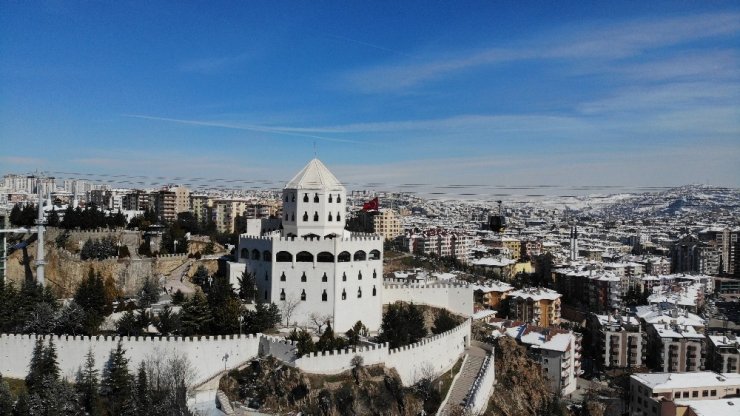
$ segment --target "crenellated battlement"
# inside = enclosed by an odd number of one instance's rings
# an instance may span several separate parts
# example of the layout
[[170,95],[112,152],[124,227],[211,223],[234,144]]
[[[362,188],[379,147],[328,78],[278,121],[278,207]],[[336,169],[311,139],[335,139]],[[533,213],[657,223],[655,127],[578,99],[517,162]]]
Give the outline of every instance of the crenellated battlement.
[[361,236],[356,236],[354,235],[348,238],[340,237],[329,239],[323,239],[319,238],[311,239],[304,239],[300,236],[294,237],[286,237],[278,235],[259,235],[261,236],[245,234],[240,234],[240,239],[246,239],[267,241],[271,241],[288,242],[286,243],[295,242],[326,241],[355,242],[382,242],[383,238],[382,236],[373,234],[364,234]]
[[452,289],[467,289],[471,287],[469,285],[457,284],[436,283],[434,284],[397,284],[393,283],[387,285],[384,278],[384,288],[387,289]]
[[177,254],[159,254],[155,257],[158,258],[188,258],[188,254],[186,253],[179,253]]
[[175,336],[129,336],[107,335],[96,335],[92,336],[82,335],[31,334],[14,334],[2,333],[0,336],[0,341],[5,339],[12,340],[35,340],[39,338],[45,340],[51,339],[55,342],[62,341],[77,341],[90,342],[94,341],[117,342],[119,339],[127,343],[138,342],[170,342],[174,343],[187,342],[211,342],[229,340],[253,340],[266,335],[258,334],[236,334],[205,336],[191,336],[187,337]]

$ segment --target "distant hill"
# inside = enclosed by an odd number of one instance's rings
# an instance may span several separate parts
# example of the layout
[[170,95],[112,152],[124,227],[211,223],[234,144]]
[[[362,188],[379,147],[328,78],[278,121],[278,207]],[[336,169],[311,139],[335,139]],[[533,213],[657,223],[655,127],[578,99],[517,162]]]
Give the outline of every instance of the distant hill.
[[563,203],[577,215],[585,215],[597,217],[632,217],[655,216],[671,216],[691,214],[714,213],[723,213],[734,216],[740,215],[740,189],[702,185],[686,185],[657,192],[633,193],[626,193],[607,195],[593,195],[582,197],[573,197]]

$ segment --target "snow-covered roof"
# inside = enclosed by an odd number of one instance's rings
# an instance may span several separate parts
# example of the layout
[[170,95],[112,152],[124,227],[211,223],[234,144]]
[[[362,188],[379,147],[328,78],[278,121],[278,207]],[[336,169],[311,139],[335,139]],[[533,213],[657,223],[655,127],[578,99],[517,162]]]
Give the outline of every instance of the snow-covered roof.
[[339,181],[318,158],[314,158],[296,175],[285,185],[284,189],[313,189],[336,190],[345,191],[344,187]]
[[701,416],[712,416],[737,414],[740,410],[740,398],[734,397],[732,398],[725,398],[710,400],[676,400],[676,404],[690,407],[692,410],[694,415]]
[[470,263],[475,266],[498,267],[505,267],[516,263],[516,260],[505,258],[499,258],[501,259],[493,258],[483,258],[475,260]]
[[545,288],[525,288],[510,293],[509,297],[531,299],[535,301],[545,299],[550,300],[554,300],[559,298],[563,295],[553,290]]
[[571,344],[572,335],[560,333],[561,334],[556,334],[549,340],[538,347],[545,350],[565,352]]
[[475,290],[479,290],[484,293],[495,292],[505,292],[513,290],[514,288],[513,286],[507,283],[496,280],[486,282],[486,285],[469,285]]
[[720,373],[709,371],[701,371],[699,372],[673,373],[642,373],[634,374],[630,377],[635,379],[654,391],[659,390],[669,390],[686,388],[721,387],[728,387],[740,385],[740,374],[728,373]]
[[495,316],[497,312],[493,310],[488,309],[484,309],[477,312],[473,314],[472,319],[474,320],[478,320],[486,318],[491,316]]

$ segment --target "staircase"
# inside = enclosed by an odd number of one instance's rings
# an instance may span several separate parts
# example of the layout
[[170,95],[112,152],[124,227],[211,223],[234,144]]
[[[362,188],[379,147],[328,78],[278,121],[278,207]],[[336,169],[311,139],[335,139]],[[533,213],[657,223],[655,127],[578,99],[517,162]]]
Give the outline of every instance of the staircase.
[[216,394],[216,399],[219,406],[222,412],[227,415],[234,415],[235,412],[229,400],[223,391],[218,390]]
[[472,346],[467,349],[468,358],[454,383],[450,388],[449,396],[444,407],[438,411],[438,415],[446,415],[453,414],[453,409],[459,409],[463,407],[486,356],[487,352],[479,347]]

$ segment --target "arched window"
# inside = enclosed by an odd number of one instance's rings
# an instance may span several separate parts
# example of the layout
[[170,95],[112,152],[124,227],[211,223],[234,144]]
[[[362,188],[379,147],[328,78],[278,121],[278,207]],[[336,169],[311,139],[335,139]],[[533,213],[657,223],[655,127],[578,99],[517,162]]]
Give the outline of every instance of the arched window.
[[377,292],[375,285],[374,287],[373,285],[372,296],[376,296]]
[[291,202],[295,202],[295,194],[291,194]]
[[324,272],[322,278],[322,282],[327,282],[328,280],[328,278],[326,272]]
[[309,198],[307,193],[304,193],[303,202],[309,202]]
[[247,248],[242,248],[240,252],[240,257],[246,259],[250,258],[249,257],[249,252]]
[[286,218],[283,218],[287,221],[289,218],[289,216],[287,212],[286,212],[284,217]]
[[286,251],[281,251],[276,254],[276,262],[292,262],[293,258],[292,254]]
[[264,295],[264,300],[268,300],[268,292],[269,291],[265,290]]
[[288,202],[288,196],[286,193],[285,198],[285,202]]
[[338,194],[337,197],[337,203],[341,203],[341,194]]
[[339,212],[338,212],[336,217],[337,219],[337,221],[341,221],[341,216]]
[[296,262],[313,262],[314,259],[312,254],[308,252],[304,251],[302,251],[296,254]]
[[307,276],[306,278],[305,270],[302,274],[301,278],[301,282],[306,282],[307,280]]
[[362,280],[362,274],[360,270],[358,273],[358,280]]
[[358,290],[357,297],[360,298],[362,297],[362,292],[361,288],[358,288]]
[[337,235],[335,233],[331,233],[326,235],[323,237],[326,239],[334,239]]
[[303,219],[304,222],[307,222],[308,220],[308,216],[307,212],[304,212]]
[[260,258],[260,254],[259,250],[253,248],[251,258],[254,260],[259,260]]
[[319,217],[318,212],[315,211],[314,217],[313,218],[314,222],[315,222],[319,221]]
[[373,271],[373,279],[376,279],[377,277],[377,273],[375,269]]
[[314,199],[313,201],[314,203],[318,203],[319,201],[319,197],[317,193],[315,193]]
[[366,252],[362,251],[363,250],[358,250],[358,251],[354,253],[353,260],[356,261],[362,261],[366,260],[367,257]]
[[337,262],[349,262],[351,258],[350,252],[344,251],[337,256]]
[[328,215],[328,220],[330,223],[333,219],[332,215],[330,212]]
[[280,298],[281,301],[285,301],[286,299],[286,295],[284,289],[281,289]]
[[327,301],[328,297],[326,290],[327,289],[324,289],[322,295],[322,301],[325,302]]
[[280,277],[280,281],[284,281],[282,282],[286,281],[286,276],[284,272],[283,271]]
[[370,255],[369,258],[371,260],[379,260],[380,258],[380,251],[378,250],[373,250],[368,254]]
[[332,196],[330,193],[328,196],[328,202],[331,203],[333,202],[332,197]]
[[267,271],[265,271],[265,276],[264,280],[267,281],[269,281],[269,275]]
[[324,263],[333,263],[334,261],[334,257],[332,253],[328,252],[322,252],[318,253],[316,258],[317,262]]
[[345,289],[343,289],[342,294],[342,300],[346,300],[346,295],[347,297]]
[[271,261],[271,252],[267,250],[266,250],[262,253],[263,257],[263,261],[267,261],[267,262]]
[[301,301],[305,301],[306,299],[306,294],[305,290],[306,289],[302,290],[301,297],[300,296]]
[[347,272],[343,272],[342,279],[342,281],[346,281],[347,280],[346,273]]
[[291,221],[295,221],[295,217],[294,213],[292,214],[291,215]]

